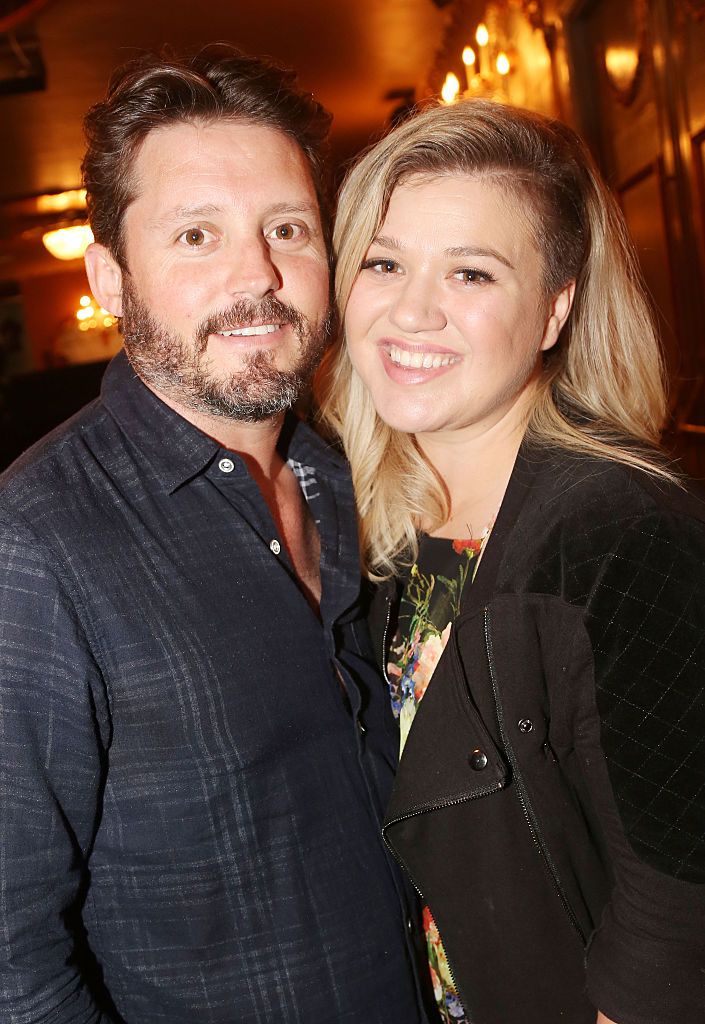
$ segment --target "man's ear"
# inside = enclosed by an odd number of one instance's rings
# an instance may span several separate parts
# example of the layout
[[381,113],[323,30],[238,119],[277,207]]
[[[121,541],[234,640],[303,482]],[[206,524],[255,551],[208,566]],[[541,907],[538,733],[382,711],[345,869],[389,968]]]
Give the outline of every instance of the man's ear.
[[558,294],[553,297],[550,302],[544,336],[540,347],[542,351],[546,351],[555,345],[572,307],[575,291],[575,280],[567,283]]
[[122,316],[122,271],[115,259],[108,249],[99,243],[93,242],[87,248],[84,256],[86,271],[92,293],[101,305],[116,317]]

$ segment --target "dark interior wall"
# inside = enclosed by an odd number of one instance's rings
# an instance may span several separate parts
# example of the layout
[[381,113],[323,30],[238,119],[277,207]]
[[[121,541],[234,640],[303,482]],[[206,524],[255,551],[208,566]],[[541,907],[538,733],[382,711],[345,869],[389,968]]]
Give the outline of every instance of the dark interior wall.
[[[705,147],[705,1],[631,0],[616,4],[609,0],[583,0],[569,5],[564,22],[573,64],[572,87],[579,128],[591,144],[605,174],[618,195],[637,250],[659,322],[669,374],[672,414],[669,442],[692,474],[705,479],[705,196],[703,162]],[[621,84],[610,79],[604,67],[609,50],[638,55],[633,75]]]
[[89,288],[82,262],[72,261],[66,270],[60,269],[57,273],[26,278],[21,282],[21,294],[24,310],[27,335],[31,349],[32,365],[37,370],[48,368],[52,365],[51,352],[52,344],[58,333],[63,322],[72,318],[78,306],[80,296],[88,292]]

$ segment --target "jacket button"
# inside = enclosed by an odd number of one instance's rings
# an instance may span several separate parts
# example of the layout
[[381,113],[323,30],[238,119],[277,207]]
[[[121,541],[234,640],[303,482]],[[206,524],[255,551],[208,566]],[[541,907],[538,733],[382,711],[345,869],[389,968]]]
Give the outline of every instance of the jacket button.
[[518,723],[518,727],[520,731],[525,734],[531,732],[533,729],[533,724],[531,720],[527,718],[521,719]]
[[470,766],[474,771],[480,771],[486,768],[488,761],[486,754],[478,748],[472,751],[468,758]]

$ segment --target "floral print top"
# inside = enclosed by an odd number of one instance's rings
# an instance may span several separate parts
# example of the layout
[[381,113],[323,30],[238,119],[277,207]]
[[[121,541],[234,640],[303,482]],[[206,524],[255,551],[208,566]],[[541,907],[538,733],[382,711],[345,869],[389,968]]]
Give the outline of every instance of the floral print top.
[[[464,539],[452,540],[423,535],[420,539],[418,558],[405,581],[398,608],[396,632],[390,647],[386,669],[393,709],[400,726],[400,753],[402,753],[418,706],[422,700],[447,641],[454,621],[458,615],[463,588],[474,576],[489,531],[489,527],[480,539]],[[423,923],[426,939],[432,983],[441,1019],[445,1024],[472,1024],[465,1013],[456,990],[440,935],[430,910],[427,906],[423,912]]]

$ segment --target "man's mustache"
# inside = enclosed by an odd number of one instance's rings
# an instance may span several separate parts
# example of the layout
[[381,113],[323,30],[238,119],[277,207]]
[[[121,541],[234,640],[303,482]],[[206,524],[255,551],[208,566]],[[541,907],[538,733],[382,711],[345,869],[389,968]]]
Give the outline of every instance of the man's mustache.
[[267,296],[257,303],[242,299],[238,300],[228,309],[212,314],[201,322],[196,329],[195,338],[200,353],[206,350],[208,336],[210,335],[263,323],[287,323],[294,327],[298,334],[302,335],[308,326],[306,319],[295,307],[290,306],[273,296]]

